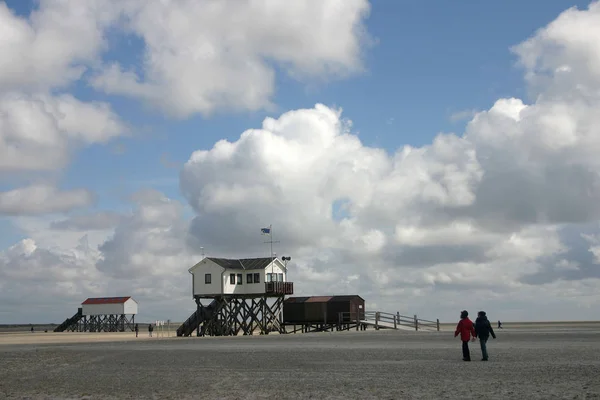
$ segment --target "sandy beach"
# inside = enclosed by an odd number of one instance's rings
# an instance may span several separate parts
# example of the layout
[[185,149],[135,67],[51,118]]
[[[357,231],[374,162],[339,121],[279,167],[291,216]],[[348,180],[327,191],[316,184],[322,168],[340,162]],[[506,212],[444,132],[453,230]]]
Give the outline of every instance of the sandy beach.
[[448,331],[438,332],[376,331],[203,338],[149,338],[146,331],[137,338],[131,333],[96,334],[82,333],[0,333],[0,398],[15,399],[262,399],[443,399],[466,398],[511,399],[581,399],[600,398],[600,324],[588,323],[567,328],[556,324],[532,325],[498,331],[498,339],[489,341],[490,361],[481,363],[478,343],[471,344],[473,362],[461,361],[460,342]]

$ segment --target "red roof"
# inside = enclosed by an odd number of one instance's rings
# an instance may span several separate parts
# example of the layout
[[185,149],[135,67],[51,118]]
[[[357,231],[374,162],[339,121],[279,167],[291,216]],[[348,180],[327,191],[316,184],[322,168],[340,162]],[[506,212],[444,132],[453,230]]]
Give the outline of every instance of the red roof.
[[82,305],[99,304],[122,304],[124,303],[132,297],[128,296],[126,297],[113,297],[93,298],[89,298],[85,300],[82,304]]

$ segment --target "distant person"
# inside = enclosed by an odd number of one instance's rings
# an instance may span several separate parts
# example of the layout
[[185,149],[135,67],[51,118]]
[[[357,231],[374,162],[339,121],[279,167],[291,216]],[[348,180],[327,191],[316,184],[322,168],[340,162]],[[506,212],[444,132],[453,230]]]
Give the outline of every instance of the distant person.
[[32,325],[30,331],[31,329],[31,333],[34,333],[34,329]]
[[502,326],[502,324],[500,320],[498,320],[498,329],[503,329]]
[[149,336],[152,337],[153,327],[151,323],[148,326]]
[[487,345],[487,341],[490,335],[496,340],[496,336],[486,315],[486,311],[479,311],[475,323],[475,331],[478,338],[479,338],[482,355],[482,361],[488,361]]
[[461,336],[463,357],[463,361],[471,361],[469,346],[469,341],[472,336],[472,340],[475,341],[476,335],[473,323],[468,317],[468,313],[466,310],[462,310],[460,316],[460,320],[457,325],[455,332],[454,337],[456,337],[460,334]]
[[136,323],[134,328],[135,332],[135,336],[138,337],[139,327],[137,323]]

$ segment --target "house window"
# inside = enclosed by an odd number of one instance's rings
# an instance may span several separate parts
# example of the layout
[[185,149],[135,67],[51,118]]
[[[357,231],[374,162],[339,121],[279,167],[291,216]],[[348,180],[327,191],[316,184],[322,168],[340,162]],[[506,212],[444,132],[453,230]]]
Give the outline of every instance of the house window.
[[235,274],[230,274],[230,284],[235,285]]
[[278,273],[278,280],[279,282],[283,282],[283,273]]
[[206,275],[205,273],[205,284],[211,284],[211,274],[207,273]]
[[254,273],[254,283],[260,283],[260,274],[258,273]]
[[249,284],[253,283],[253,274],[249,273],[247,275],[247,283]]
[[267,273],[266,276],[266,282],[272,282],[272,273]]
[[241,274],[237,274],[237,284],[241,284],[239,285],[243,284],[243,275]]

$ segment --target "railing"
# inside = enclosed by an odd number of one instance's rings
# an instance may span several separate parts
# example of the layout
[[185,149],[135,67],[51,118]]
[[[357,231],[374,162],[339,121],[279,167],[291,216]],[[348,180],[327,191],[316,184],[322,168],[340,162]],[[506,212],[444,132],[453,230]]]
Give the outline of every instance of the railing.
[[177,336],[189,336],[198,325],[199,315],[200,311],[196,310],[176,331]]
[[359,312],[341,312],[337,315],[339,315],[339,323],[342,324],[354,323],[365,319],[365,314],[364,310]]
[[265,294],[278,294],[289,295],[293,294],[293,282],[265,282]]
[[177,336],[190,336],[193,332],[203,322],[211,316],[213,311],[217,307],[218,303],[215,299],[207,306],[203,306],[198,309],[192,313],[190,317],[178,328],[176,332]]
[[390,328],[397,329],[403,326],[413,328],[417,331],[420,330],[427,330],[432,329],[438,331],[440,330],[439,318],[435,321],[420,319],[415,315],[412,317],[400,315],[399,312],[395,314],[377,311],[365,311],[363,316],[359,315],[355,312],[343,312],[339,313],[339,323],[347,323],[356,322],[357,319],[374,325],[376,329],[383,328]]
[[62,323],[57,327],[54,330],[54,332],[63,332],[76,323],[82,318],[82,310],[83,309],[79,308],[77,313],[70,318],[68,318]]

